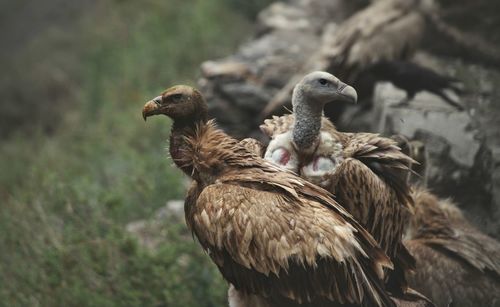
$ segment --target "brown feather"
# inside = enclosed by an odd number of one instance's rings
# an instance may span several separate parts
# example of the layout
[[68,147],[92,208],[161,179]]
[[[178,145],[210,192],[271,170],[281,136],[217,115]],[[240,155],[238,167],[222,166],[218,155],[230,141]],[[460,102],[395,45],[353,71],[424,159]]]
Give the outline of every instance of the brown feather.
[[[415,261],[401,243],[404,228],[409,219],[413,206],[409,188],[406,180],[409,169],[408,165],[415,162],[401,151],[395,141],[370,133],[340,133],[329,120],[323,117],[320,138],[324,139],[325,135],[333,140],[326,144],[321,144],[313,155],[320,156],[330,156],[339,150],[330,144],[334,143],[341,147],[341,157],[337,157],[334,171],[326,173],[323,178],[311,177],[299,167],[297,171],[301,177],[320,185],[335,195],[340,204],[346,208],[373,236],[394,262],[395,268],[389,285],[396,293],[398,288],[405,289],[406,285],[404,271],[414,269]],[[279,136],[293,128],[294,116],[290,114],[266,120],[260,129],[274,140]],[[298,152],[301,164],[308,163],[310,158],[303,156]]]
[[404,243],[417,260],[417,268],[414,274],[409,274],[408,279],[411,286],[428,296],[439,306],[446,306],[450,303],[461,306],[500,306],[500,243],[492,238],[480,232],[467,221],[457,207],[447,200],[440,200],[434,195],[423,189],[418,189],[412,193],[415,200],[415,213],[407,230],[407,238]]
[[204,125],[197,126],[193,134],[186,138],[186,160],[191,159],[194,177],[198,187],[192,189],[186,199],[187,220],[203,247],[207,250],[225,278],[241,292],[300,302],[333,301],[341,303],[372,303],[380,305],[392,305],[382,288],[377,274],[381,274],[384,268],[391,267],[391,263],[368,233],[340,206],[336,203],[328,192],[263,160],[215,127],[212,121]]
[[265,146],[262,143],[255,139],[251,138],[246,138],[242,140],[238,143],[242,146],[247,150],[255,154],[260,157],[264,154],[265,150]]
[[202,96],[196,89],[186,86],[174,86],[144,105],[142,114],[145,119],[149,116],[163,114],[174,119],[170,140],[170,153],[175,164],[194,180],[185,201],[185,211],[187,224],[227,280],[241,293],[262,298],[278,306],[302,304],[302,306],[327,306],[343,304],[395,306],[383,288],[383,275],[386,268],[392,268],[392,263],[368,232],[347,213],[328,192],[298,177],[291,172],[283,171],[245,148],[245,142],[240,143],[216,128],[212,121],[207,121],[207,106]]

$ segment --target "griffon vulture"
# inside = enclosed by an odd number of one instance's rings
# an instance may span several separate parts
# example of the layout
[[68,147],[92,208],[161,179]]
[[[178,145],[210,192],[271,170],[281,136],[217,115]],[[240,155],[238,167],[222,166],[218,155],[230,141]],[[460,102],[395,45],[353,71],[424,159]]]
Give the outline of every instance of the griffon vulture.
[[[500,243],[494,239],[484,234],[467,221],[458,207],[449,200],[445,199],[440,199],[422,187],[417,187],[411,192],[415,205],[414,213],[406,230],[404,244],[415,258],[417,263],[416,270],[412,273],[406,274],[409,285],[429,298],[439,307],[456,306],[500,306]],[[425,144],[417,140],[408,141],[405,137],[399,136],[394,137],[412,158],[420,163],[413,165],[413,170],[422,176],[425,183],[426,161]]]
[[337,131],[333,124],[323,116],[323,108],[326,103],[342,100],[355,101],[357,96],[355,90],[327,72],[314,72],[307,75],[295,87],[292,100],[293,114],[266,120],[260,129],[272,138],[265,153],[265,158],[289,170],[295,171],[302,177],[320,186],[333,193],[338,201],[370,232],[394,263],[395,269],[390,275],[387,286],[390,291],[403,293],[406,289],[404,274],[406,270],[414,268],[414,260],[401,242],[404,229],[409,220],[412,207],[409,187],[406,182],[406,177],[409,170],[408,166],[413,160],[401,152],[395,141],[369,133],[344,133]]

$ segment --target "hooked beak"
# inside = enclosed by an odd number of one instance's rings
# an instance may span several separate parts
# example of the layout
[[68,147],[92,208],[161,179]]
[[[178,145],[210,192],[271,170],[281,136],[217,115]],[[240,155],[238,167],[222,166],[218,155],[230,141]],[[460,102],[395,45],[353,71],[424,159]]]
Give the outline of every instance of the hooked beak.
[[160,111],[161,96],[159,96],[149,101],[144,105],[142,112],[142,115],[145,122],[147,118],[148,117],[154,115],[160,114],[159,109]]
[[345,82],[340,82],[339,87],[337,91],[342,98],[349,102],[356,103],[358,100],[358,94],[354,88],[354,87],[351,86],[344,83]]
[[352,103],[356,103],[357,101],[357,93],[355,89],[353,87],[346,84],[342,82],[340,82],[339,87],[337,91],[339,95],[347,101]]

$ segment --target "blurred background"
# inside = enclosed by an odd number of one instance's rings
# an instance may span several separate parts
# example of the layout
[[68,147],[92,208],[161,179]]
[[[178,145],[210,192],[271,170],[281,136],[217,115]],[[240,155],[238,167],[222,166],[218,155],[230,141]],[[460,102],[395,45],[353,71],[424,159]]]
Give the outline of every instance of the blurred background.
[[0,306],[220,306],[225,304],[226,287],[216,270],[188,233],[182,218],[162,225],[167,243],[154,250],[140,247],[126,229],[129,222],[150,217],[170,199],[181,199],[184,194],[181,173],[172,166],[166,151],[169,128],[166,119],[144,123],[140,114],[144,102],[174,83],[195,84],[201,61],[229,54],[252,33],[254,17],[267,1],[214,0],[148,0],[144,1],[110,0],[67,1],[63,0],[1,0],[0,5],[0,68],[0,235]]
[[[406,1],[402,7],[394,6],[400,19],[418,23],[385,31],[384,17],[390,9],[377,9],[364,15],[379,21],[380,28],[366,28],[367,36],[351,34],[359,41],[382,37],[382,42],[360,49],[365,53],[348,66],[349,49],[340,61],[328,53],[343,42],[339,35],[361,23],[349,21],[353,16],[383,2],[399,0],[293,0],[276,3],[270,0],[143,0],[72,0],[0,0],[0,133],[0,306],[225,306],[227,285],[184,226],[182,202],[186,184],[180,172],[172,166],[166,151],[170,123],[164,118],[143,122],[141,115],[142,104],[172,84],[186,83],[200,87],[208,99],[210,110],[225,130],[237,137],[262,137],[257,128],[264,117],[285,112],[289,83],[293,84],[294,78],[315,69],[329,70],[356,86],[363,100],[356,106],[340,106],[326,112],[342,130],[382,132],[386,135],[401,134],[425,143],[427,172],[423,175],[428,187],[442,197],[452,197],[466,212],[471,221],[492,236],[500,236],[500,71],[500,6],[496,0],[458,1]],[[409,87],[394,85],[401,77],[389,68],[389,76],[372,69],[382,60],[408,61],[461,83],[454,96],[462,108],[450,106],[444,99],[430,93],[425,84],[407,106],[395,108],[390,104],[409,96]],[[417,68],[404,76],[412,85],[430,76]],[[270,101],[282,102],[262,115]],[[404,31],[421,28],[415,37]],[[384,54],[381,46],[395,46]],[[343,76],[339,65],[348,70]],[[399,63],[397,69],[409,66]]]

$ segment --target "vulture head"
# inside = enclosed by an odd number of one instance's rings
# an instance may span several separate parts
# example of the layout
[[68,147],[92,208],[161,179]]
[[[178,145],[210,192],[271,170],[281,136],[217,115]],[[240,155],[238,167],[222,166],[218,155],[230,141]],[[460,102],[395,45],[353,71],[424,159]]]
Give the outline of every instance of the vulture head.
[[148,116],[163,114],[168,116],[177,122],[180,121],[193,122],[199,119],[203,120],[207,118],[207,106],[200,92],[192,87],[184,85],[177,85],[166,90],[159,96],[147,102],[144,107],[142,113],[144,120],[146,120]]
[[323,110],[324,104],[331,102],[338,101],[357,102],[357,94],[355,89],[339,80],[337,77],[329,73],[321,71],[316,71],[306,75],[295,87],[293,92],[292,103],[295,110],[299,103],[308,103],[311,107],[315,106],[321,110]]
[[319,141],[319,136],[321,125],[321,121],[324,107],[327,103],[340,101],[357,102],[357,94],[354,88],[344,83],[330,73],[320,71],[316,71],[308,74],[295,86],[292,97],[292,103],[295,120],[293,131],[293,141],[296,147],[303,153],[308,153],[314,151]]

